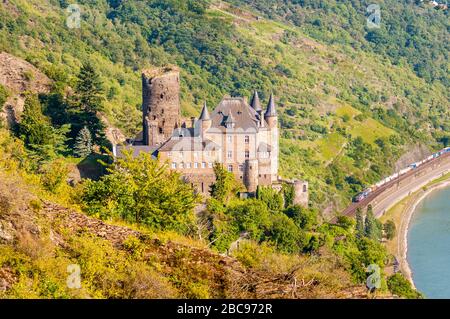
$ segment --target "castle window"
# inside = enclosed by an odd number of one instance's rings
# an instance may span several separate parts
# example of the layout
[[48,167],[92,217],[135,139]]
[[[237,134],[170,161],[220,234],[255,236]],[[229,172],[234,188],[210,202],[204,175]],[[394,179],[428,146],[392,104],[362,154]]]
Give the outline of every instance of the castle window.
[[194,168],[198,168],[198,162],[195,162],[194,164]]
[[245,151],[245,158],[248,159],[250,158],[250,152],[249,151]]
[[250,140],[249,136],[245,136],[245,144],[249,144]]
[[186,168],[190,169],[191,167],[191,163],[189,162],[187,163],[186,164]]
[[163,132],[163,130],[160,126],[159,128],[159,133],[162,134]]
[[233,165],[229,164],[231,165],[228,165],[228,172],[233,172]]
[[244,165],[240,164],[239,167],[239,171],[244,171]]
[[202,162],[201,166],[202,168],[206,168],[206,162]]
[[232,159],[232,151],[228,151],[227,153],[227,157],[228,159]]
[[305,185],[303,185],[303,192],[307,192],[307,186]]
[[227,136],[228,143],[231,143],[232,141],[232,136],[230,135]]
[[172,169],[176,169],[177,167],[177,165],[174,161],[171,166],[172,166]]
[[209,162],[208,165],[209,168],[213,168],[213,163],[211,162]]
[[184,168],[184,163],[180,163],[179,168],[182,169]]

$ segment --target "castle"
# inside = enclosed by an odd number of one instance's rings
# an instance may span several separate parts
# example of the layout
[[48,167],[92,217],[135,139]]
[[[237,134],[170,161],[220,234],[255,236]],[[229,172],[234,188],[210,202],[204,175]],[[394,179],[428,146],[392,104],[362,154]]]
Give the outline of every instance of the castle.
[[[224,167],[245,185],[248,194],[254,194],[260,185],[281,189],[282,180],[278,177],[279,149],[279,140],[278,117],[275,100],[273,93],[264,111],[256,90],[249,105],[243,97],[224,97],[216,108],[210,112],[206,103],[204,104],[199,118],[192,118],[188,121],[181,119],[180,106],[180,79],[179,70],[174,67],[166,67],[150,71],[143,71],[142,75],[143,101],[142,105],[143,119],[143,132],[127,145],[114,147],[114,152],[118,157],[123,149],[132,149],[135,156],[140,152],[149,152],[170,164],[171,169],[179,171],[190,184],[200,193],[207,194],[215,180],[213,168],[214,162],[222,163]],[[286,181],[294,185],[296,203],[306,205],[308,201],[308,183],[299,181]]]

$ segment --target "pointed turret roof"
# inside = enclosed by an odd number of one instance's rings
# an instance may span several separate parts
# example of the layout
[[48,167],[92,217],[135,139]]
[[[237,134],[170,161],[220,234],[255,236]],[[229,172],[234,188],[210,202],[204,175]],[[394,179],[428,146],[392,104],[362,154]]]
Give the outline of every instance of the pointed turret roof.
[[262,109],[259,98],[258,93],[255,89],[251,102],[251,106],[256,112],[262,111]]
[[199,120],[206,121],[211,119],[210,116],[209,112],[208,111],[206,102],[205,102],[200,115]]
[[270,97],[270,99],[265,114],[266,118],[268,116],[277,116],[277,114],[275,104],[273,92]]

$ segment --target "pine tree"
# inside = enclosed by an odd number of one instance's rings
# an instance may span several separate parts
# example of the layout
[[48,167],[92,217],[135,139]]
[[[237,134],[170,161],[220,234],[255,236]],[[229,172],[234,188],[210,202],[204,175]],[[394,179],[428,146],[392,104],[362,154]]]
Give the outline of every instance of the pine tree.
[[365,222],[365,228],[364,233],[366,237],[375,240],[380,240],[381,238],[381,227],[380,223],[375,217],[373,213],[373,210],[371,205],[369,205],[367,209],[367,212]]
[[43,114],[41,105],[37,96],[33,94],[28,94],[25,101],[24,110],[20,122],[18,126],[18,132],[21,137],[25,142],[27,146],[37,145],[35,146],[45,145],[49,143],[52,139],[52,128],[48,119]]
[[361,208],[358,208],[356,212],[356,235],[357,237],[361,237],[364,235],[365,231],[364,224],[364,220]]
[[104,89],[100,78],[93,67],[90,63],[86,63],[81,67],[75,90],[75,98],[72,110],[73,115],[74,131],[80,130],[82,127],[86,126],[92,134],[92,141],[97,144],[101,145],[105,142],[104,124],[98,116],[98,112],[101,112],[103,109]]
[[85,157],[91,154],[92,150],[92,137],[90,132],[87,128],[86,126],[81,129],[76,138],[74,149],[74,153],[78,156],[81,157]]

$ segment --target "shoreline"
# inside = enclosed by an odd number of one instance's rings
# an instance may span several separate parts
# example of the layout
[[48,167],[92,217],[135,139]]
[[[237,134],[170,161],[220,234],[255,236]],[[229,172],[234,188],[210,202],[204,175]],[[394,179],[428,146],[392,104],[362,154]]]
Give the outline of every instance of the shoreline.
[[408,232],[411,220],[417,207],[420,202],[436,190],[444,188],[450,186],[450,180],[446,180],[429,186],[425,191],[419,191],[413,195],[409,198],[406,206],[403,210],[401,215],[400,226],[398,231],[397,246],[397,256],[399,264],[399,269],[410,282],[415,290],[416,288],[413,279],[412,272],[409,265],[407,258],[408,244]]

